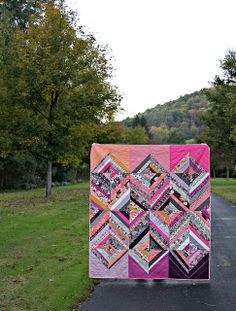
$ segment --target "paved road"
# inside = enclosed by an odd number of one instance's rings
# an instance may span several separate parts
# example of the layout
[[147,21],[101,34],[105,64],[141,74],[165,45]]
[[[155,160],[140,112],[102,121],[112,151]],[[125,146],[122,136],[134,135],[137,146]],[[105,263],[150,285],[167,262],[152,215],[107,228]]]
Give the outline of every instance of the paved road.
[[211,262],[211,281],[194,281],[156,280],[144,281],[136,280],[105,280],[100,283],[87,301],[81,307],[80,311],[186,311],[203,311],[207,310],[218,311],[236,311],[236,206],[224,200],[218,196],[212,195],[212,236],[213,240]]

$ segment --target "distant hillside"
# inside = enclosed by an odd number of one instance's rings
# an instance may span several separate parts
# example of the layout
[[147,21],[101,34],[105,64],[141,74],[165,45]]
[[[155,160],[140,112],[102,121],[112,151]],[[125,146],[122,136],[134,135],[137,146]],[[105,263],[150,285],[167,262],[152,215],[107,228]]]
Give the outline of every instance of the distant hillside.
[[[192,139],[201,133],[204,129],[202,121],[198,118],[198,114],[208,107],[208,103],[202,91],[196,91],[196,92],[182,96],[175,100],[166,103],[162,105],[158,105],[153,108],[148,109],[144,112],[139,114],[133,118],[127,118],[122,121],[126,126],[130,127],[134,127],[138,123],[137,119],[143,121],[140,123],[146,123],[146,126],[149,130],[154,140],[156,133],[158,137],[155,142],[161,143],[165,143],[169,142],[174,143],[179,143],[184,142]],[[166,138],[167,132],[171,132],[175,137],[175,135],[179,136],[175,139],[175,141],[171,141],[170,137]],[[162,135],[163,139],[160,138]]]

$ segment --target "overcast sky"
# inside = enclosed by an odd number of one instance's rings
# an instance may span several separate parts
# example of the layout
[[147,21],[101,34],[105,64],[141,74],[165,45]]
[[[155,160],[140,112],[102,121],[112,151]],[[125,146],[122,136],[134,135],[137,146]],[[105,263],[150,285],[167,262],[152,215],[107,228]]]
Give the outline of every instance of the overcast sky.
[[181,95],[198,90],[209,85],[209,81],[219,72],[219,59],[222,59],[229,48],[236,49],[236,0],[230,0],[144,0],[67,0],[69,7],[77,9],[80,15],[80,21],[88,30],[93,32],[99,43],[108,44],[114,57],[115,76],[113,80],[123,95],[122,105],[125,109],[124,113],[118,116],[119,120],[145,110],[154,106],[177,98]]

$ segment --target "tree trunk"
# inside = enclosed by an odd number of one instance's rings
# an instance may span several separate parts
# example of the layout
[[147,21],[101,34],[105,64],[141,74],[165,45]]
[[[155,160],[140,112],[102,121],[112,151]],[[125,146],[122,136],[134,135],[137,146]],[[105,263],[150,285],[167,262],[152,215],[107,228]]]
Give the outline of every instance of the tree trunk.
[[213,177],[216,178],[216,170],[217,169],[213,168]]
[[50,161],[48,161],[47,175],[46,188],[46,197],[49,198],[51,197],[52,191],[51,192],[52,186],[52,162]]
[[226,179],[229,180],[229,166],[226,166]]

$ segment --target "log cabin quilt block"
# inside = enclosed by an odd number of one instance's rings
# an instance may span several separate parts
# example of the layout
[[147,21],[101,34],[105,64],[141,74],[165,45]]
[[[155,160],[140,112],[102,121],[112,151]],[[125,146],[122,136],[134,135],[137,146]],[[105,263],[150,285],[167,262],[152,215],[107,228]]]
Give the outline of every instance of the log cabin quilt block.
[[209,264],[211,244],[211,222],[209,148],[206,144],[176,145],[111,145],[93,144],[91,151],[90,197],[89,222],[90,226],[89,235],[89,273],[91,278],[170,279],[209,279]]

